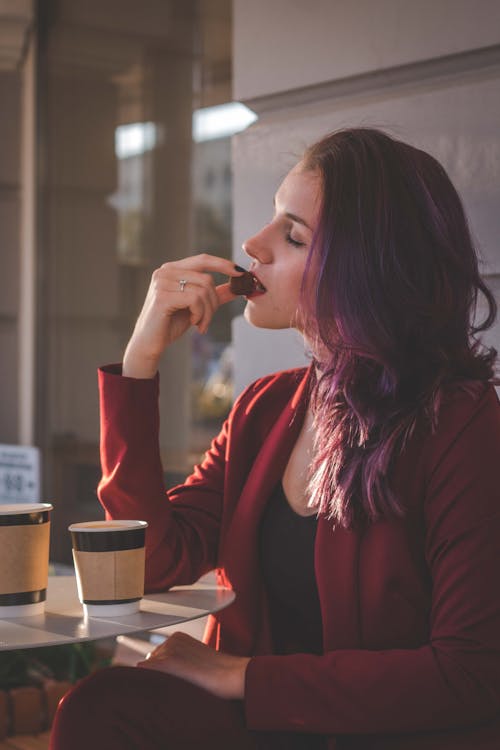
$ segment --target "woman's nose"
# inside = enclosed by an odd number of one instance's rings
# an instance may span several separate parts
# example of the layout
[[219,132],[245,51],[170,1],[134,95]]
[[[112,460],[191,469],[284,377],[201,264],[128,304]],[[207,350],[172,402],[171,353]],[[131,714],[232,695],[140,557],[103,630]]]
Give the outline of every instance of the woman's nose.
[[242,248],[246,255],[253,259],[255,255],[252,251],[252,247],[253,247],[250,239],[248,239],[243,242],[242,247]]
[[250,238],[244,241],[242,245],[243,251],[251,258],[261,263],[267,263],[271,261],[272,251],[268,239],[265,235],[265,227],[263,230]]

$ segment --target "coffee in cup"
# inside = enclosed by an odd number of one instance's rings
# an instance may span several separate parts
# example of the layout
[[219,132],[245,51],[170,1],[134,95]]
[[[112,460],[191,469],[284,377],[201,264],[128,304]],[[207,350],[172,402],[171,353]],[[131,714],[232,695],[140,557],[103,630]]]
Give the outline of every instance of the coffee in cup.
[[0,504],[0,618],[40,614],[44,611],[48,578],[50,530],[50,512],[54,507],[49,503]]
[[71,533],[78,594],[86,615],[94,617],[107,617],[138,612],[144,590],[145,560],[145,532],[148,522],[137,520],[107,520],[83,522],[70,525],[68,529]]

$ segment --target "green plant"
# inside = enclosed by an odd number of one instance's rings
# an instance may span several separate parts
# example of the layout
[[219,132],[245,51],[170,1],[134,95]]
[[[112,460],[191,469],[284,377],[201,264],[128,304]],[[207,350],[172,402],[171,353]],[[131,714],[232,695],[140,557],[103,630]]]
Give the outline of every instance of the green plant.
[[103,656],[102,652],[95,643],[91,642],[80,643],[39,648],[8,651],[0,653],[0,689],[9,689],[29,685],[41,685],[46,679],[67,680],[73,683],[85,676],[96,669],[109,664],[110,660],[109,656]]

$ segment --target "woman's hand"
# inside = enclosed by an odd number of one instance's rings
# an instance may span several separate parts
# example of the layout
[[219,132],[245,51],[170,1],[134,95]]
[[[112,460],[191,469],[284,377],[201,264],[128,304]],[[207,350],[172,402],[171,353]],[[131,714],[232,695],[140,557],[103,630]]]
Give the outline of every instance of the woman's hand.
[[123,375],[139,378],[152,378],[156,372],[161,355],[170,344],[184,334],[191,325],[195,325],[201,333],[205,333],[213,315],[219,306],[235,298],[231,292],[228,283],[216,286],[210,272],[217,272],[231,276],[241,276],[231,261],[207,254],[202,254],[181,260],[166,263],[154,271],[144,304],[125,352],[123,364]]
[[161,671],[181,678],[204,689],[220,698],[229,699],[244,699],[244,693],[245,671],[250,658],[234,656],[217,651],[186,634],[181,632],[176,632],[162,644],[149,654],[146,660],[139,662],[137,666]]

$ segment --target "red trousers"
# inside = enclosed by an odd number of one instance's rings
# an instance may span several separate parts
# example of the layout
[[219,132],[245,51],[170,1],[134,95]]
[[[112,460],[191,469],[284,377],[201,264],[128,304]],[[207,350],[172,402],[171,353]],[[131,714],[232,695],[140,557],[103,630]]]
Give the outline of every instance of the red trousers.
[[271,733],[254,732],[245,728],[243,701],[221,699],[180,679],[160,672],[134,667],[111,667],[99,671],[79,682],[60,702],[51,734],[50,750],[180,750],[199,748],[206,750],[271,750],[314,747],[314,735],[307,736],[281,732]]

